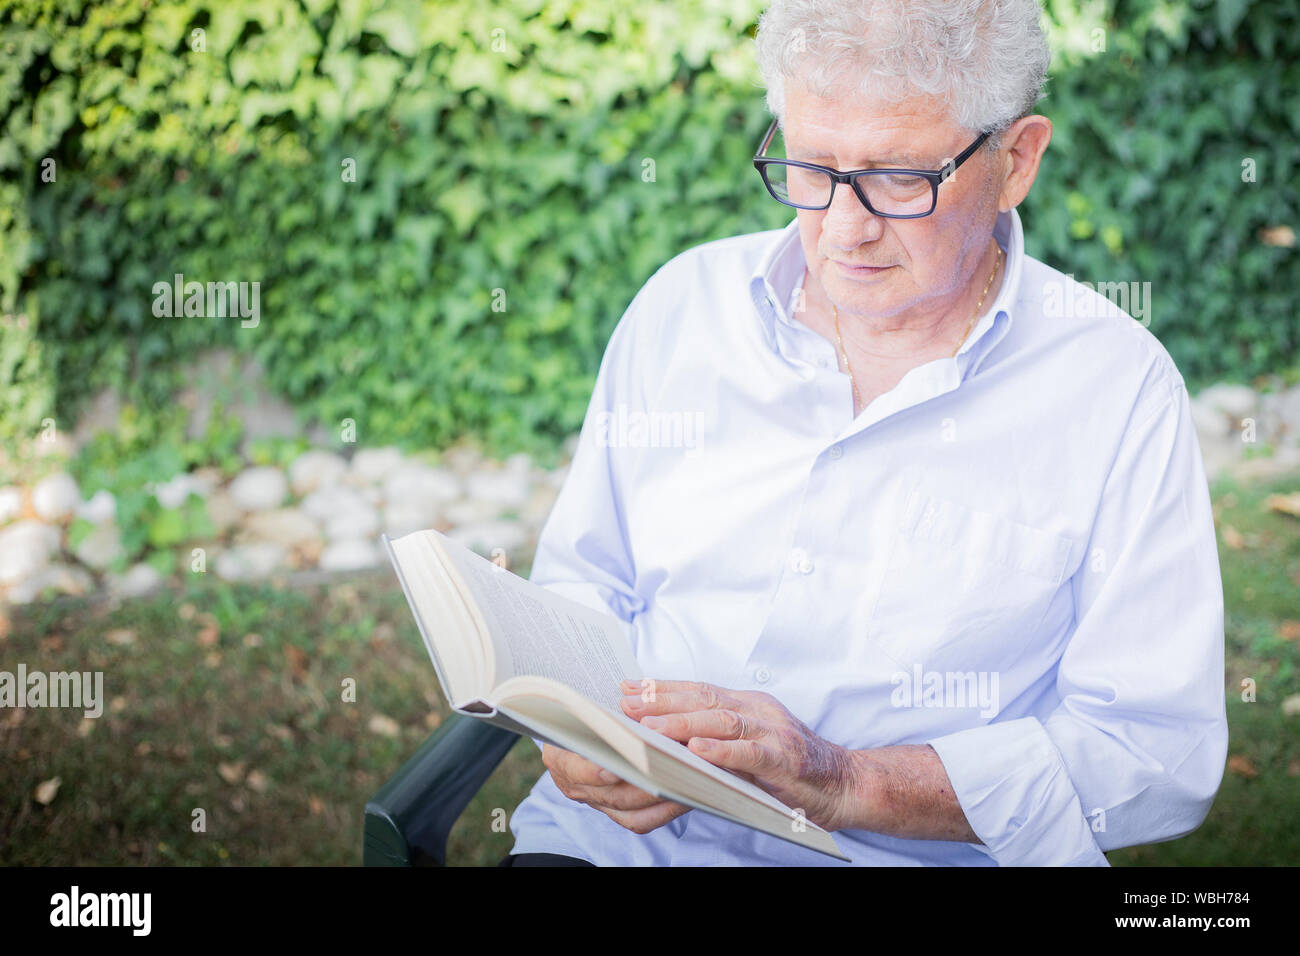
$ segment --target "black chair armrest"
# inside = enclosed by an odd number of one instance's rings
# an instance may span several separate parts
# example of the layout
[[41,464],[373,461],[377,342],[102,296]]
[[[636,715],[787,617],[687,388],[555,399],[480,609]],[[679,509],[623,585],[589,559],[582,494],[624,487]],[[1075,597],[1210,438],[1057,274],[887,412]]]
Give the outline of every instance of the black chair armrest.
[[473,718],[452,714],[365,806],[363,862],[368,866],[446,865],[446,845],[451,830],[458,817],[518,739],[518,735]]

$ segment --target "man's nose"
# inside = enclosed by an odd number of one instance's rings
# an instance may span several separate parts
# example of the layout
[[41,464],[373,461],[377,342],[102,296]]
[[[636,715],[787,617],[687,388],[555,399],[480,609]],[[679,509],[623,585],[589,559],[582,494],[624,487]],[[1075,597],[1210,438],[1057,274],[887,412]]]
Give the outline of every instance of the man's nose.
[[822,229],[825,240],[839,249],[850,250],[860,245],[880,238],[884,229],[884,220],[867,209],[850,184],[837,183],[830,206],[825,210]]

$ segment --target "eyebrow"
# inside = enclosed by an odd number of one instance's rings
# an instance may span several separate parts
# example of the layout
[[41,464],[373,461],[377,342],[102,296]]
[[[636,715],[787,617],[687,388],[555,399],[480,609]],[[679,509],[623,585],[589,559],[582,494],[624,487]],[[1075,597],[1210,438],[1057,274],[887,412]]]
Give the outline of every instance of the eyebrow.
[[[912,154],[900,153],[888,159],[869,161],[866,166],[853,166],[852,169],[868,168],[872,166],[917,168],[931,168],[924,165],[921,159]],[[797,155],[788,153],[788,158],[800,161],[817,163],[821,165],[829,165],[821,161],[835,158],[825,153],[819,153],[812,155],[801,154]]]

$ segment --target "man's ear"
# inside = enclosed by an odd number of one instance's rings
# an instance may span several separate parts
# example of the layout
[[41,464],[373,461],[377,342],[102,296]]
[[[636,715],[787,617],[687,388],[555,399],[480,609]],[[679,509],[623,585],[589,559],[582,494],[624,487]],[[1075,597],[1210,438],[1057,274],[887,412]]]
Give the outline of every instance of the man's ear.
[[1005,212],[1019,205],[1028,193],[1037,175],[1041,159],[1051,139],[1052,123],[1046,116],[1033,114],[1017,120],[1003,135],[1003,143],[998,153],[1002,182],[999,197],[999,210]]

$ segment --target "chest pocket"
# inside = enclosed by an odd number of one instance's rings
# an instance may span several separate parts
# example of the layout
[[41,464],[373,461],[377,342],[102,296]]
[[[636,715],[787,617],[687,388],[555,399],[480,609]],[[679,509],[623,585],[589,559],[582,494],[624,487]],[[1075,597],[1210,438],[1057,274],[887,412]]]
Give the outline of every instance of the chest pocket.
[[1072,544],[1068,538],[917,489],[909,496],[867,620],[867,644],[881,650],[901,666],[921,665],[929,669],[996,669],[1012,658],[1032,637],[1062,583]]

